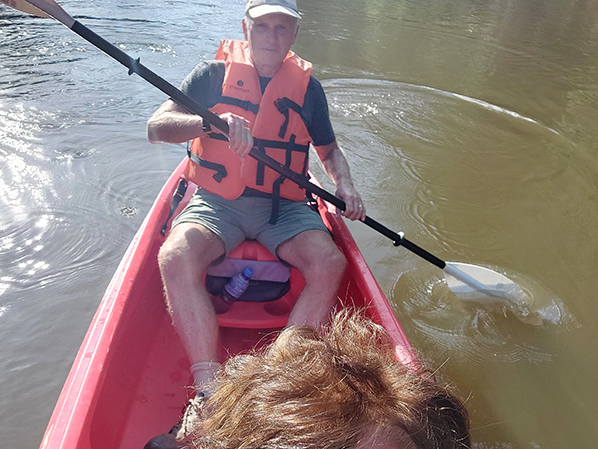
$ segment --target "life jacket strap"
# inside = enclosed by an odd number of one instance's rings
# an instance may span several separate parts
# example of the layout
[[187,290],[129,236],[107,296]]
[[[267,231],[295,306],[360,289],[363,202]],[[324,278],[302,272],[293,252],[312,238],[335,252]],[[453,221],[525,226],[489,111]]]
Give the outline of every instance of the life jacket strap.
[[282,125],[279,131],[279,136],[282,140],[286,134],[289,121],[289,110],[291,109],[298,113],[301,118],[302,114],[302,107],[298,104],[287,97],[283,97],[276,100],[274,104],[278,110],[286,118]]
[[221,103],[239,107],[256,115],[259,110],[259,104],[255,104],[248,101],[226,96],[221,96],[219,103]]
[[[286,177],[282,174],[273,182],[272,191],[272,208],[269,223],[273,225],[277,222],[279,213],[280,205],[280,188]],[[294,134],[290,136],[289,144],[289,148],[287,148],[285,160],[285,166],[290,167],[292,159],[292,150],[288,149],[295,146],[295,140],[296,136]]]
[[188,187],[188,181],[184,178],[180,178],[177,188],[173,196],[171,203],[169,214],[165,222],[160,231],[160,235],[165,236],[166,232],[169,222],[176,210],[180,202],[183,198],[185,194]]
[[288,151],[293,151],[305,153],[309,153],[309,144],[304,145],[295,143],[296,136],[292,135],[289,141],[282,141],[262,139],[254,138],[254,144],[265,148],[284,149]]
[[271,214],[269,222],[271,225],[275,225],[278,219],[280,206],[280,186],[285,177],[278,178],[273,184],[272,202]]
[[[266,155],[266,148],[281,149],[286,150],[287,154],[286,159],[288,159],[292,151],[300,152],[306,154],[304,165],[300,174],[305,175],[307,171],[308,161],[309,145],[304,145],[296,144],[294,140],[295,136],[293,135],[291,140],[287,142],[263,139],[254,139],[254,143],[256,150]],[[264,163],[259,160],[257,164],[256,181],[256,185],[264,185],[265,167],[266,167]]]
[[188,156],[192,162],[205,168],[216,172],[212,176],[214,180],[220,183],[223,178],[227,176],[227,172],[226,167],[222,164],[211,162],[201,158],[194,153],[187,149]]
[[212,132],[211,132],[207,134],[207,137],[211,138],[211,139],[223,141],[228,141],[228,138],[223,134]]
[[[306,191],[306,201],[308,206],[313,210],[319,214],[320,214],[318,200],[317,202],[317,197],[315,196],[313,192]],[[308,174],[308,179],[312,178]]]

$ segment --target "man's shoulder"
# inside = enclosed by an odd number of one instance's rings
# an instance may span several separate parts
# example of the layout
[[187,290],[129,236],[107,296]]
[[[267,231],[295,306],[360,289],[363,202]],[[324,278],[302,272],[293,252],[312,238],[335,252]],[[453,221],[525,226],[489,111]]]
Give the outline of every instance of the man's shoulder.
[[326,96],[324,89],[321,83],[317,78],[312,75],[308,83],[305,96],[305,102],[312,105],[314,107],[319,108],[325,103],[327,103]]
[[181,86],[182,90],[196,100],[203,104],[207,107],[211,107],[216,104],[221,93],[222,85],[224,78],[225,66],[222,61],[209,60],[200,62],[184,80]]
[[187,87],[196,85],[202,88],[208,88],[216,86],[222,83],[225,73],[225,65],[223,61],[213,60],[207,60],[199,63],[196,66],[186,77],[183,84],[187,86]]
[[313,74],[310,76],[309,85],[312,86],[316,86],[321,88],[321,83]]
[[320,81],[313,75],[311,75],[307,88],[307,94],[310,95],[321,96],[325,96],[325,93],[322,85]]
[[206,76],[214,77],[215,76],[224,76],[225,66],[224,61],[218,60],[205,60],[198,63],[189,76],[195,78]]

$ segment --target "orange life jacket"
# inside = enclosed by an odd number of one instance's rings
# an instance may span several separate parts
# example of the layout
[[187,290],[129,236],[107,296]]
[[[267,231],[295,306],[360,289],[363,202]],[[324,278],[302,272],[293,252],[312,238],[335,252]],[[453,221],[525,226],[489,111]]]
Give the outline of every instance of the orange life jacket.
[[[289,52],[280,68],[271,80],[262,95],[258,74],[251,61],[248,42],[233,40],[222,40],[215,59],[225,60],[225,73],[220,102],[210,109],[217,114],[230,112],[244,117],[249,121],[256,148],[294,171],[306,175],[308,167],[308,154],[311,138],[300,114],[312,69],[312,64]],[[206,190],[228,199],[234,199],[240,196],[247,187],[273,196],[299,201],[305,199],[305,190],[249,156],[242,164],[239,157],[230,150],[222,134],[210,133],[205,137],[193,139],[188,155],[194,163],[190,165],[184,176]]]

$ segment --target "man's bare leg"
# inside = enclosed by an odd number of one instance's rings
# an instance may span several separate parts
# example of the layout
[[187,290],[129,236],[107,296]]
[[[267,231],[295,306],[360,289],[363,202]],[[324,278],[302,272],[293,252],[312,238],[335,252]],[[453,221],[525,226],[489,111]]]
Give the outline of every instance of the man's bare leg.
[[330,235],[324,231],[310,230],[301,233],[279,245],[277,252],[279,257],[286,262],[299,269],[306,281],[306,285],[290,315],[288,325],[308,325],[317,327],[326,322],[329,317],[336,299],[336,295],[346,267],[346,260],[344,256],[334,243]]
[[[165,290],[167,306],[177,332],[182,342],[192,366],[196,367],[193,373],[197,387],[202,382],[210,380],[213,374],[212,367],[217,367],[218,355],[218,321],[210,297],[203,284],[201,276],[211,262],[224,254],[225,250],[223,242],[211,231],[200,225],[189,223],[181,223],[173,229],[160,250],[158,258],[160,270]],[[208,363],[214,361],[214,366]]]

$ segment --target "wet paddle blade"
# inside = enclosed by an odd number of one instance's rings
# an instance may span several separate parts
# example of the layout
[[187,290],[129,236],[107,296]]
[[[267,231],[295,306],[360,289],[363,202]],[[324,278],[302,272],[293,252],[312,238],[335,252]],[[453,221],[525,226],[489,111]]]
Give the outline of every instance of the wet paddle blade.
[[26,13],[32,15],[40,17],[45,17],[46,19],[49,15],[35,6],[28,2],[24,0],[0,0],[0,2],[12,8]]
[[59,21],[71,29],[75,20],[63,10],[57,3],[52,0],[0,0],[0,2],[12,8],[35,16],[47,18],[47,17],[51,17]]
[[474,265],[461,263],[447,262],[444,269],[446,281],[450,290],[454,292],[458,297],[468,300],[480,299],[481,297],[488,296],[495,300],[505,300],[519,304],[522,302],[526,295],[524,291],[515,283],[505,276],[490,269]]

